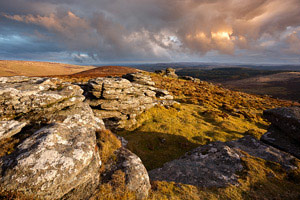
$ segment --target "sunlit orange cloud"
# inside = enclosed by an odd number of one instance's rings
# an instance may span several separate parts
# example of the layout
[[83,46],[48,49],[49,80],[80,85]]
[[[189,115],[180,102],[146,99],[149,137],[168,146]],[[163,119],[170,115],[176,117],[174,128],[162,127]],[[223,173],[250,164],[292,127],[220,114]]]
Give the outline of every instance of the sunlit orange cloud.
[[[78,50],[82,48],[94,55],[108,56],[112,55],[125,56],[149,56],[170,55],[174,52],[188,54],[204,55],[212,50],[223,54],[233,54],[237,51],[242,49],[254,51],[258,50],[262,51],[277,45],[277,50],[286,53],[298,52],[300,48],[296,45],[298,41],[300,32],[300,5],[299,0],[177,0],[100,0],[96,1],[88,0],[84,1],[72,0],[62,3],[58,1],[43,1],[43,5],[34,4],[41,1],[35,0],[30,1],[18,0],[30,7],[34,12],[4,12],[0,17],[26,24],[33,24],[48,30],[49,35],[53,34],[53,39],[65,44],[68,48]],[[47,7],[47,11],[43,12],[43,7]]]

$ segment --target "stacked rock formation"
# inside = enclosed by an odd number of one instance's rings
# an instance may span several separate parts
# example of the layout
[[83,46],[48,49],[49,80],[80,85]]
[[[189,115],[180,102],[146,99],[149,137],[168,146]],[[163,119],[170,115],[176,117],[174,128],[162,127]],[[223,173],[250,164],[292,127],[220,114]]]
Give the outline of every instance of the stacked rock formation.
[[178,78],[177,73],[176,75],[176,70],[172,68],[168,68],[165,70],[158,70],[154,72],[156,73],[167,77],[174,78]]
[[167,105],[174,103],[173,98],[167,91],[158,89],[154,87],[155,83],[151,80],[150,76],[145,75],[141,73],[135,73],[122,76],[125,78],[98,78],[90,80],[87,84],[86,91],[87,101],[92,108],[96,116],[104,120],[106,127],[112,129],[116,129],[130,127],[136,123],[136,117],[146,110],[158,104]]
[[[99,156],[96,139],[96,131],[105,129],[104,124],[100,118],[95,117],[92,110],[88,104],[84,102],[83,90],[78,86],[69,83],[65,83],[58,79],[52,78],[5,77],[0,79],[0,144],[11,143],[13,149],[6,152],[1,152],[0,163],[0,191],[4,191],[14,193],[21,193],[32,198],[51,199],[88,199],[96,192],[100,182],[100,173],[101,159]],[[126,159],[120,157],[117,162],[128,166],[123,170],[127,177],[136,177],[133,184],[132,179],[127,178],[127,187],[132,191],[136,192],[139,198],[146,196],[150,187],[148,175],[144,173],[146,170],[141,162],[124,162],[136,156],[127,150]],[[126,170],[131,168],[137,170]]]
[[181,76],[180,78],[182,79],[191,81],[195,83],[201,83],[201,80],[199,78],[195,78],[190,76]]
[[264,111],[264,116],[267,120],[271,122],[271,126],[266,134],[262,136],[261,140],[275,147],[283,150],[290,153],[300,159],[300,107],[288,107],[286,108],[280,108],[272,109]]

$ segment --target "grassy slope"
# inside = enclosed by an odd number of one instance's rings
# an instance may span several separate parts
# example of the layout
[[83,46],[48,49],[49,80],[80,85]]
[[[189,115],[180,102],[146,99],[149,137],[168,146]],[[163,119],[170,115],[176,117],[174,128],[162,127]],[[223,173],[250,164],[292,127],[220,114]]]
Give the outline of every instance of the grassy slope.
[[66,64],[58,63],[43,62],[27,61],[16,61],[0,60],[0,76],[20,76],[18,75],[26,76],[41,76],[62,75],[68,75],[95,68],[92,66],[82,66]]
[[[262,112],[266,109],[282,106],[298,105],[300,104],[278,100],[267,97],[253,95],[227,90],[221,87],[204,82],[198,84],[187,81],[162,77],[152,74],[153,79],[156,83],[157,87],[170,91],[182,105],[174,105],[169,109],[162,107],[157,107],[153,108],[141,115],[138,119],[138,125],[130,130],[125,130],[118,133],[129,141],[128,148],[141,157],[148,170],[162,166],[166,162],[178,158],[186,152],[200,145],[203,145],[216,140],[223,141],[234,140],[248,134],[252,135],[258,138],[267,130],[268,123],[262,119]],[[300,182],[299,169],[292,172],[287,172],[278,165],[274,163],[270,163],[258,158],[252,157],[248,155],[244,160],[246,170],[240,179],[240,187],[230,186],[226,188],[211,188],[207,189],[199,188],[194,186],[158,181],[152,182],[153,190],[149,199],[273,199],[294,199],[300,197]]]

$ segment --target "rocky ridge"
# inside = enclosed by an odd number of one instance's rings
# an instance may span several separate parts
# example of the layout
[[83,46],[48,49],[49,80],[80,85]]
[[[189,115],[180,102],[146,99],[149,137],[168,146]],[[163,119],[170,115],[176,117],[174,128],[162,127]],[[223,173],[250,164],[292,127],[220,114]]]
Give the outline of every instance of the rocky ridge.
[[168,91],[155,88],[155,84],[150,77],[142,73],[134,73],[122,76],[125,78],[98,78],[89,80],[87,84],[84,86],[86,94],[87,100],[86,100],[93,109],[96,116],[104,120],[107,128],[112,129],[128,128],[132,126],[136,123],[136,117],[146,110],[158,104],[165,105],[170,105],[174,103],[173,98]]
[[[105,129],[104,123],[101,118],[96,117],[88,104],[84,101],[83,90],[78,86],[54,78],[4,77],[0,79],[0,92],[1,96],[0,101],[1,108],[0,121],[0,130],[1,142],[10,143],[18,138],[19,143],[14,144],[13,152],[6,152],[0,159],[0,190],[8,192],[20,192],[27,196],[33,196],[34,198],[51,199],[86,199],[90,197],[96,192],[100,182],[100,169],[102,164],[96,143],[96,131]],[[138,198],[145,197],[150,187],[149,178],[143,165],[137,157],[127,150],[122,150],[127,152],[126,156],[120,157],[118,161],[126,169],[123,169],[127,177],[126,184],[130,191],[136,192]],[[113,164],[111,167],[115,168]]]

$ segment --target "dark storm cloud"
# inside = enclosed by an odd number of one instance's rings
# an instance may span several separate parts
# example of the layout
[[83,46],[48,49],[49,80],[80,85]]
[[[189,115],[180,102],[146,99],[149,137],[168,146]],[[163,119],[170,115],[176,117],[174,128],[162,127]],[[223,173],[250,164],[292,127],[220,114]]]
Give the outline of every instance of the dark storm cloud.
[[[15,0],[0,3],[0,26],[10,27],[6,29],[0,28],[0,33],[3,39],[13,34],[33,38],[37,38],[40,42],[57,44],[56,50],[67,51],[78,61],[85,62],[87,56],[73,56],[76,55],[87,55],[90,59],[130,61],[155,60],[166,60],[177,59],[183,56],[200,57],[212,51],[219,54],[238,55],[241,50],[251,53],[255,52],[264,53],[272,60],[272,56],[277,57],[281,54],[283,58],[300,54],[299,36],[300,16],[300,5],[299,0],[173,0],[69,0],[62,1],[57,0]],[[44,51],[49,48],[37,44],[37,49]],[[0,47],[2,53],[4,48]]]

